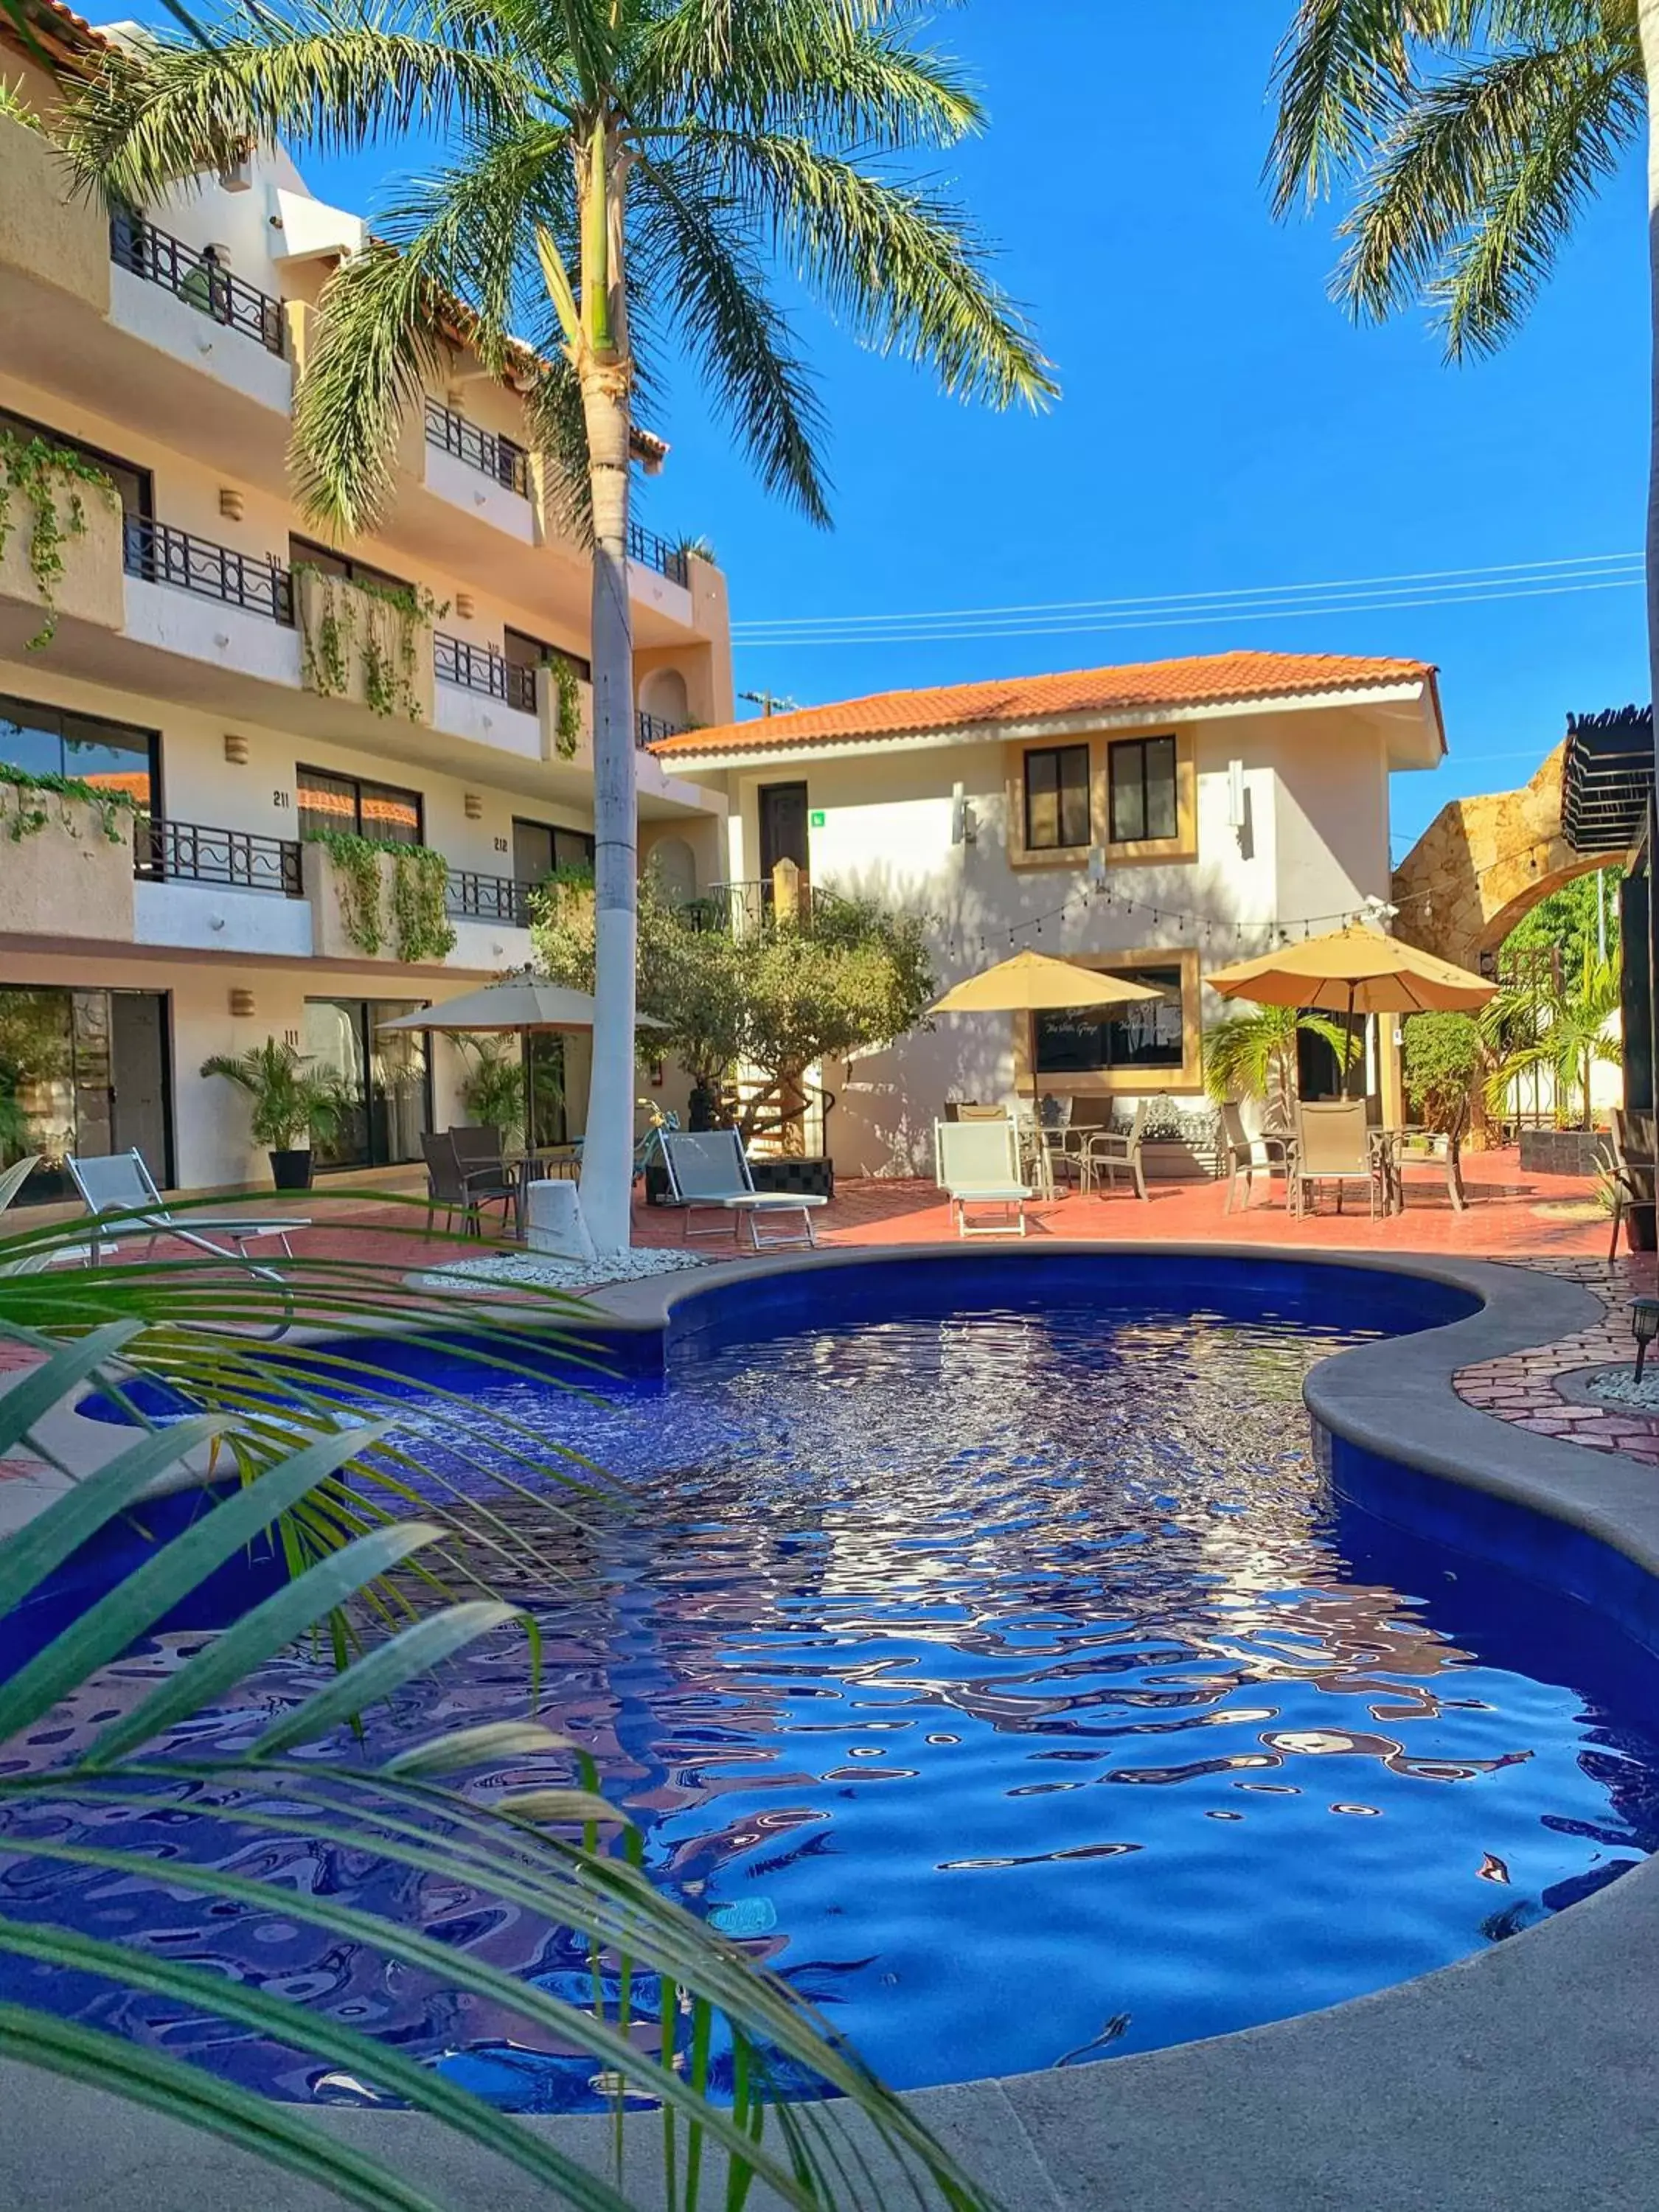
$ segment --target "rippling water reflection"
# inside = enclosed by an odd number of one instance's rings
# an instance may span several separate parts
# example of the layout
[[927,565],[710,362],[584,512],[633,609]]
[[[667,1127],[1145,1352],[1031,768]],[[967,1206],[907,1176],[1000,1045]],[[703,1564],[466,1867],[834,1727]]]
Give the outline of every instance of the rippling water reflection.
[[[1516,1931],[1632,1865],[1659,1837],[1655,1666],[1561,1601],[1328,1507],[1299,1393],[1307,1365],[1350,1338],[1209,1318],[1115,1320],[1065,1310],[844,1328],[708,1358],[659,1393],[635,1390],[599,1407],[514,1389],[513,1407],[631,1479],[641,1504],[597,1540],[579,1599],[539,1606],[549,1641],[544,1712],[599,1754],[610,1794],[642,1822],[655,1877],[791,1978],[901,2087],[1067,2063],[1208,2034],[1328,2003],[1439,1965]],[[584,2064],[524,2046],[523,2027],[282,1917],[285,1885],[350,1896],[578,1996],[582,1962],[564,1937],[490,1901],[303,1844],[234,1834],[232,1864],[276,1886],[269,1915],[216,1910],[149,1883],[11,1861],[0,1866],[3,1905],[184,1956],[209,1958],[434,2058],[509,2104],[545,2109],[592,2101]],[[14,1962],[0,1981],[289,2095],[356,2094],[289,2054],[88,1980],[36,1978]],[[404,1697],[372,1726],[371,1745],[524,1707],[523,1646],[507,1639]],[[61,1808],[12,1818],[15,1843],[37,1821],[197,1857],[226,1847],[183,1798],[132,1812]],[[231,1742],[315,1680],[295,1660],[193,1734]],[[112,1672],[95,1710],[125,1705],[185,1646],[172,1638]]]

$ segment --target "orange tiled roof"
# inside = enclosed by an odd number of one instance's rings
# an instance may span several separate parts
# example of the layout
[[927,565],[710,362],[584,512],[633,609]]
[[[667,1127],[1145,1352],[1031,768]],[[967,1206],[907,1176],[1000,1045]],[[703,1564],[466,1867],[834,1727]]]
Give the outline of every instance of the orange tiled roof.
[[787,747],[816,742],[891,737],[1060,715],[1249,702],[1434,680],[1434,665],[1417,660],[1244,650],[1216,655],[1031,676],[878,695],[720,727],[687,732],[658,742],[652,749],[661,756]]

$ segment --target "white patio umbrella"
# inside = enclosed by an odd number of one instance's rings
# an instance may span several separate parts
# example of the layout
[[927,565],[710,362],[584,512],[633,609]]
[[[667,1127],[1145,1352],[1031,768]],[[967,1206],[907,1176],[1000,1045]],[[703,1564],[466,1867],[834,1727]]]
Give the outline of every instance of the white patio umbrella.
[[[483,987],[437,1006],[424,1008],[378,1025],[385,1032],[418,1032],[519,1034],[591,1030],[598,1008],[591,994],[522,975]],[[527,1054],[524,1063],[526,1146],[530,1147],[533,1127],[531,1067]],[[635,1018],[640,1028],[659,1029],[666,1025],[646,1014]]]

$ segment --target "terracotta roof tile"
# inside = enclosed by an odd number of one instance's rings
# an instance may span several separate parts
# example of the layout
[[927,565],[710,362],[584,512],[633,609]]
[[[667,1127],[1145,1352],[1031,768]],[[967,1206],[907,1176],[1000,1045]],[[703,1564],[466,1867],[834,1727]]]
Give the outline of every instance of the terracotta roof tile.
[[1244,651],[1210,656],[1023,677],[915,690],[889,692],[725,726],[692,731],[660,741],[652,749],[660,756],[674,756],[890,737],[1054,716],[1257,701],[1320,692],[1433,680],[1434,665],[1417,660],[1323,654]]

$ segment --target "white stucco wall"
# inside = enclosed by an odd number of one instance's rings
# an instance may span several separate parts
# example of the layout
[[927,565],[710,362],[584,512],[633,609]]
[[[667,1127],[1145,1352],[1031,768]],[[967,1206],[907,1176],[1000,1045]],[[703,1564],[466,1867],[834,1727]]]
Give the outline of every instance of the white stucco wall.
[[[758,793],[764,784],[805,781],[809,796],[809,876],[823,889],[870,895],[926,918],[942,988],[1024,945],[1057,955],[1176,953],[1196,946],[1205,970],[1267,949],[1278,926],[1319,926],[1389,891],[1388,771],[1382,727],[1359,709],[1286,709],[1190,720],[1196,739],[1196,860],[1112,866],[1097,890],[1084,868],[1011,866],[1008,850],[1004,746],[999,743],[881,746],[831,759],[778,754],[764,767],[728,771],[727,875],[738,882],[759,877]],[[929,1172],[933,1124],[946,1100],[1006,1097],[1015,1084],[1012,1017],[955,1017],[823,1076],[837,1099],[829,1126],[830,1148],[841,1174]],[[960,783],[977,823],[974,843],[952,846],[953,787]],[[1231,762],[1243,763],[1244,823],[1232,827]],[[1158,1093],[1197,1100],[1197,1089],[1170,1085]],[[1204,1021],[1218,1017],[1222,1003],[1204,993]],[[1149,732],[1182,726],[1177,715],[1146,726]],[[1070,900],[1070,915],[1030,927]]]

